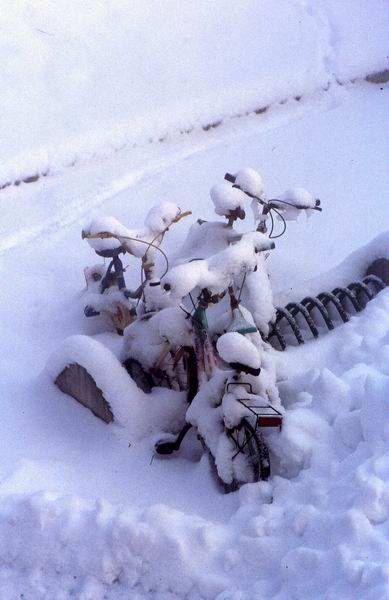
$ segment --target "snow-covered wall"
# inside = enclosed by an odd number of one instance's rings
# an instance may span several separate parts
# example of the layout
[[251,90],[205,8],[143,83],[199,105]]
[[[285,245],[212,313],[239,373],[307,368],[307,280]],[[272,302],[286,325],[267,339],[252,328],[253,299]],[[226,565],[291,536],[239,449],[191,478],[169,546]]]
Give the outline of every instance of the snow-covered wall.
[[207,125],[235,115],[253,111],[285,98],[309,93],[335,79],[347,80],[386,68],[388,64],[387,38],[389,29],[388,0],[239,0],[196,0],[117,0],[113,2],[96,0],[2,0],[0,15],[0,185],[46,171],[56,165],[67,165],[98,152],[107,152],[127,144],[157,140],[169,133]]
[[[333,72],[339,81],[347,81],[354,78],[362,77],[389,69],[389,0],[319,0],[318,4],[321,2],[327,15],[327,21],[330,25],[330,42],[333,48]],[[315,0],[311,0],[311,4],[315,6]]]

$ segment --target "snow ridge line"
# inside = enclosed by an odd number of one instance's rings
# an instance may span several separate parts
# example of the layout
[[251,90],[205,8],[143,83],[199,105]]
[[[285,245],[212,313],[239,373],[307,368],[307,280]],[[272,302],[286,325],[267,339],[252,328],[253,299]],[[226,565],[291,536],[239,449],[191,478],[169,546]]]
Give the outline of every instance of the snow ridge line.
[[[313,92],[307,95],[303,94],[295,96],[288,97],[271,104],[257,108],[253,111],[247,111],[242,113],[234,114],[219,120],[202,125],[166,133],[156,139],[149,139],[148,141],[126,144],[119,149],[113,148],[112,153],[108,156],[106,151],[102,152],[97,151],[92,155],[96,159],[111,159],[116,152],[127,151],[131,148],[133,149],[146,147],[150,144],[163,144],[169,139],[173,139],[179,136],[189,136],[200,132],[211,133],[216,129],[234,122],[239,119],[261,116],[277,106],[281,106],[293,100],[306,100],[316,95],[317,93],[329,91],[331,84],[336,83],[342,85],[358,83],[362,81],[366,81],[373,84],[380,85],[389,81],[389,70],[375,71],[365,76],[344,81],[339,80],[330,66],[332,63],[332,58],[325,61],[329,79],[326,87],[319,88]],[[88,158],[82,159],[76,159],[67,164],[55,168],[55,172],[51,171],[50,167],[46,167],[40,171],[34,171],[26,175],[13,180],[7,179],[0,181],[0,193],[5,190],[11,187],[18,187],[22,184],[30,184],[39,182],[41,180],[88,163],[92,159]],[[0,244],[0,252],[2,247]]]
[[[181,129],[170,132],[166,132],[155,139],[151,138],[146,141],[126,144],[119,149],[113,148],[112,153],[133,148],[146,147],[150,144],[162,144],[168,140],[177,136],[187,136],[201,132],[210,133],[221,126],[242,118],[262,115],[275,106],[285,104],[292,98],[286,98],[270,105],[261,106],[253,111],[248,111],[231,115],[223,119],[205,123],[205,124],[191,127],[187,129]],[[48,165],[40,171],[36,171],[20,177],[14,180],[0,180],[0,192],[12,186],[18,187],[23,183],[35,183],[46,177],[53,175]],[[76,159],[55,169],[55,174],[69,168],[73,168],[84,164],[91,159]],[[107,158],[107,153],[97,151],[93,155],[94,159]],[[295,95],[294,99],[299,100],[304,97]]]

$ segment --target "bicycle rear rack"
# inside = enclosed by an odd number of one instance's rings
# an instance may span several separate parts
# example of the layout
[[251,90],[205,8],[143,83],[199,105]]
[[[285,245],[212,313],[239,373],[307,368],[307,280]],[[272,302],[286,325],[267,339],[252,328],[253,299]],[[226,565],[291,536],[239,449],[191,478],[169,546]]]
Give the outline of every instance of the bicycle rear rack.
[[281,431],[283,419],[282,413],[276,409],[273,405],[269,404],[259,405],[248,405],[246,402],[251,399],[247,398],[243,398],[241,399],[237,399],[239,403],[249,410],[256,418],[255,427],[255,431],[257,428],[272,427],[278,427]]
[[[282,422],[283,418],[282,413],[269,403],[259,405],[251,404],[247,404],[253,402],[253,399],[247,397],[245,398],[237,398],[237,401],[254,415],[255,419],[255,432],[258,428],[269,427],[277,427],[282,428]],[[228,393],[231,386],[243,386],[248,388],[248,392],[256,398],[259,397],[253,392],[251,383],[247,382],[229,382],[227,385],[227,391]]]
[[[348,322],[353,312],[360,312],[365,306],[372,299],[389,284],[387,271],[389,263],[386,259],[379,259],[372,264],[363,280],[350,283],[347,287],[338,287],[329,292],[322,292],[316,296],[307,296],[300,302],[290,302],[284,307],[276,307],[276,320],[272,325],[267,339],[275,348],[277,343],[283,352],[291,341],[285,337],[284,330],[280,328],[285,324],[289,325],[290,329],[299,345],[304,344],[303,330],[298,320],[303,323],[304,333],[309,329],[314,339],[320,336],[319,326],[324,324],[328,330],[334,329],[335,325],[334,321]],[[374,273],[379,271],[382,277]]]

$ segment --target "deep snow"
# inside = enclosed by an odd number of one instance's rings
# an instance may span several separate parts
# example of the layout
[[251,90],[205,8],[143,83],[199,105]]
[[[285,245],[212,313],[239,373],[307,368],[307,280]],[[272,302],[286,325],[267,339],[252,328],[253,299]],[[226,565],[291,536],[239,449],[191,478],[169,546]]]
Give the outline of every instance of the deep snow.
[[[79,405],[59,393],[42,370],[49,356],[67,335],[96,332],[96,326],[82,317],[80,292],[83,285],[83,267],[96,261],[90,247],[80,236],[81,228],[95,216],[112,213],[130,228],[140,228],[147,210],[156,200],[165,199],[192,210],[195,217],[214,218],[208,189],[228,172],[249,164],[260,171],[271,196],[301,184],[322,200],[324,211],[307,222],[290,223],[286,236],[280,239],[270,264],[271,278],[279,299],[305,289],[303,281],[322,274],[388,227],[386,150],[388,145],[382,125],[387,113],[388,88],[363,85],[338,88],[307,101],[295,101],[260,116],[243,119],[214,131],[122,153],[107,161],[94,161],[43,181],[2,191],[1,257],[2,353],[0,391],[3,402],[0,502],[0,585],[4,598],[79,598],[83,599],[124,598],[250,600],[256,598],[384,598],[388,592],[388,434],[386,422],[388,390],[388,292],[383,292],[360,316],[314,343],[291,349],[279,358],[281,373],[289,378],[279,387],[286,410],[284,431],[271,435],[275,475],[270,483],[247,485],[237,494],[220,495],[193,439],[189,439],[181,455],[171,460],[152,460],[152,439],[136,442],[100,422]],[[172,256],[188,227],[183,220],[166,238],[168,253]],[[105,334],[98,336],[118,353],[117,342]],[[325,279],[325,287],[337,282],[337,272]],[[142,411],[141,393],[131,400]],[[133,265],[133,283],[137,283],[139,265]],[[151,410],[145,399],[145,416]]]
[[2,0],[0,15],[0,53],[2,64],[0,75],[0,186],[39,174],[46,174],[95,156],[109,155],[123,147],[154,142],[169,135],[211,125],[297,96],[308,95],[337,81],[346,81],[389,68],[388,41],[389,13],[386,0],[241,0],[235,4],[228,0],[186,2],[181,0],[119,0],[113,3],[102,0]]

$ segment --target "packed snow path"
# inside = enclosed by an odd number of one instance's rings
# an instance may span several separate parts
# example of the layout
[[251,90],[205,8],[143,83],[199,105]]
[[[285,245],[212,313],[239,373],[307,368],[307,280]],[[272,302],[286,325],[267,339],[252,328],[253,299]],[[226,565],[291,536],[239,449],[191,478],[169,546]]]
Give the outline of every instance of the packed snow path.
[[[96,213],[112,214],[129,226],[140,226],[147,208],[158,199],[171,200],[203,219],[213,216],[207,190],[228,172],[249,164],[263,173],[267,189],[274,195],[291,186],[304,185],[322,199],[324,212],[307,223],[291,224],[279,242],[270,267],[275,289],[295,292],[303,281],[323,273],[388,228],[387,192],[389,188],[386,132],[382,126],[388,111],[388,87],[356,86],[332,90],[308,101],[292,102],[257,117],[245,118],[217,129],[118,154],[108,161],[95,161],[38,182],[0,191],[2,214],[0,245],[1,253],[2,353],[0,387],[3,404],[0,503],[0,588],[5,598],[106,598],[215,598],[229,600],[260,598],[384,598],[389,586],[388,544],[388,432],[384,423],[388,408],[388,292],[383,292],[361,315],[319,341],[290,351],[279,360],[288,380],[280,387],[289,412],[282,437],[274,437],[277,476],[268,484],[246,485],[239,494],[221,495],[209,473],[207,462],[186,448],[178,458],[152,461],[151,440],[131,445],[57,390],[41,372],[48,357],[66,335],[94,332],[94,325],[83,318],[77,298],[83,283],[82,267],[96,261],[80,234],[83,223]],[[166,240],[170,254],[187,230],[183,221]],[[137,264],[132,279],[137,282]]]

